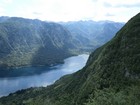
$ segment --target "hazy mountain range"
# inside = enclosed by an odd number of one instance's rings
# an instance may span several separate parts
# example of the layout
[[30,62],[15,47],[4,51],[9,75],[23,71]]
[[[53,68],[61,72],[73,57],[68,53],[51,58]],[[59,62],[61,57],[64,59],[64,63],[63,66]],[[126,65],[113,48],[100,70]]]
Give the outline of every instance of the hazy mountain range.
[[113,38],[117,31],[121,29],[124,24],[124,23],[115,22],[111,21],[100,21],[98,22],[90,20],[89,21],[85,21],[69,22],[63,22],[59,23],[61,24],[65,27],[70,31],[72,36],[76,39],[77,39],[79,43],[80,43],[82,48],[84,47],[88,49],[91,49],[96,48],[100,46],[111,39],[112,38]]

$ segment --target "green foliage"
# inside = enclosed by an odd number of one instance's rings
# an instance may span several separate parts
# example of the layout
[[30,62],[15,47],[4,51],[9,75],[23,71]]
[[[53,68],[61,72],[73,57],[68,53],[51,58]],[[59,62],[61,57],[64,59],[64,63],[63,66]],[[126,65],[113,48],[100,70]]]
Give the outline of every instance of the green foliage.
[[100,90],[95,90],[95,92],[93,96],[92,94],[88,100],[88,103],[84,104],[87,105],[139,105],[140,103],[139,96],[140,98],[140,91],[139,93],[140,86],[132,86],[130,87],[126,87],[122,90],[121,91],[117,91],[114,89],[109,89],[111,88]]

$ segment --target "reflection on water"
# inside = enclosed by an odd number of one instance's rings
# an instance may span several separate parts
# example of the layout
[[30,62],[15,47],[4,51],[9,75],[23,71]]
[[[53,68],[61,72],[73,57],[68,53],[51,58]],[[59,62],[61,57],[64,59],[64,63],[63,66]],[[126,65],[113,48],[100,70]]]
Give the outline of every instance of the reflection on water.
[[[8,77],[0,78],[0,96],[4,96],[21,89],[25,89],[31,87],[46,86],[53,83],[62,76],[66,74],[69,74],[75,72],[80,69],[84,66],[85,66],[87,60],[89,56],[89,55],[84,54],[82,55],[76,56],[65,59],[65,63],[60,65],[58,65],[54,67],[49,68],[47,67],[43,67],[43,69],[46,69],[44,73],[36,75],[26,76],[12,77]],[[25,69],[31,70],[35,69],[33,68],[35,67],[29,67]],[[38,70],[42,69],[42,67],[37,67]],[[22,68],[23,70],[26,68]],[[21,68],[20,69],[21,71]],[[23,74],[23,71],[22,72]]]

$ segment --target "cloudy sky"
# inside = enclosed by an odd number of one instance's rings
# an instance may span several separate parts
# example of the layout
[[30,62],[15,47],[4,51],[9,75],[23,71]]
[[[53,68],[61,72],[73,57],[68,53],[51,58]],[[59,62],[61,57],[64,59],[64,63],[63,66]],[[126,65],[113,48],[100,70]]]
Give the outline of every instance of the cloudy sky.
[[0,16],[10,16],[22,17],[27,18],[44,20],[53,21],[68,21],[87,20],[93,20],[97,21],[102,20],[109,20],[122,22],[126,22],[133,16],[140,12],[140,0],[0,0]]

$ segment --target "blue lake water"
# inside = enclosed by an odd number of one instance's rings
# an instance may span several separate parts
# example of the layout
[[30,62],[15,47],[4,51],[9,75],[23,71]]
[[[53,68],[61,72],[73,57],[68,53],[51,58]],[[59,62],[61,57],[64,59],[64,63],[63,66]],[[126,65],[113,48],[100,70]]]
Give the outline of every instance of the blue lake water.
[[[53,83],[62,76],[68,74],[70,74],[79,70],[83,68],[84,67],[89,56],[90,55],[83,54],[81,55],[70,57],[64,60],[64,64],[62,64],[52,67],[29,67],[21,68],[10,71],[11,72],[6,78],[5,76],[1,77],[0,78],[0,97],[3,96],[5,96],[18,90],[25,89],[30,87],[34,87],[45,86],[49,85]],[[26,76],[25,77],[24,72],[26,75],[26,71],[34,75],[30,75]],[[36,74],[35,75],[34,71],[42,71],[44,72],[40,72]],[[4,71],[2,71],[2,73],[0,71],[1,75],[3,72],[4,75]],[[24,74],[22,75],[18,75],[19,74]],[[15,75],[16,72],[17,75]],[[7,70],[6,73],[8,72]]]

